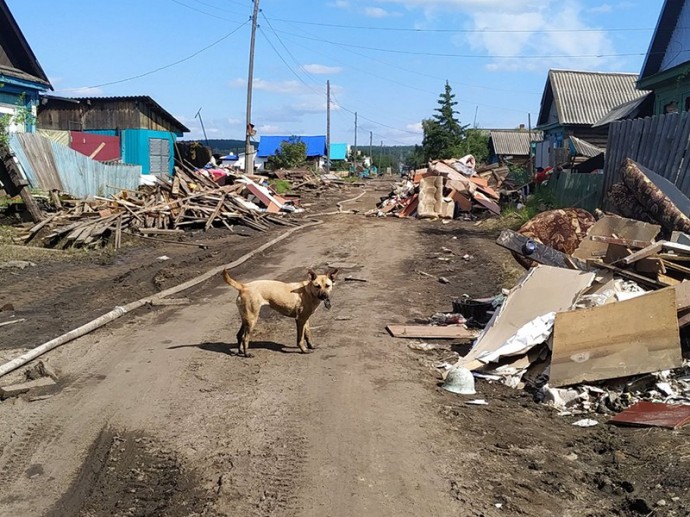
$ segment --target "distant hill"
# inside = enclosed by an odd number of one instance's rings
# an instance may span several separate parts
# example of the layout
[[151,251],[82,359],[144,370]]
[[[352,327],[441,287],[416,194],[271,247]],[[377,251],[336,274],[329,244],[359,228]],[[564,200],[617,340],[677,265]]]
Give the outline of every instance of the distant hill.
[[232,153],[236,154],[245,152],[245,140],[225,139],[208,139],[208,141],[201,139],[196,140],[188,140],[189,142],[194,141],[200,142],[201,144],[210,146],[213,153],[216,154],[226,155]]

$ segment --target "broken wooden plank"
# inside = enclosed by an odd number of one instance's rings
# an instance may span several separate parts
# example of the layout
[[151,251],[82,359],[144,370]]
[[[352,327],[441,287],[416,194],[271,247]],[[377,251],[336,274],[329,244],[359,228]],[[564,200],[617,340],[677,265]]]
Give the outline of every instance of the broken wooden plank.
[[0,399],[4,399],[25,393],[32,389],[50,386],[57,384],[51,377],[41,377],[41,378],[18,384],[0,387]]
[[622,276],[635,281],[646,286],[658,289],[664,287],[668,287],[670,284],[657,280],[652,279],[636,273],[612,265],[594,261],[587,260],[588,264],[595,268],[604,269],[611,271],[620,276]]
[[679,367],[682,363],[675,294],[672,290],[660,290],[625,301],[556,314],[553,336],[551,370],[549,384],[555,387],[623,377]]
[[613,265],[629,265],[639,260],[655,255],[662,250],[662,242],[657,242],[635,252],[627,256],[622,258]]
[[393,337],[406,338],[441,339],[473,339],[477,337],[479,332],[475,330],[456,325],[442,326],[420,325],[408,325],[390,324],[385,327]]
[[595,242],[599,242],[608,244],[612,244],[621,245],[630,248],[638,249],[642,249],[650,245],[649,241],[640,240],[598,235],[592,235],[588,238]]

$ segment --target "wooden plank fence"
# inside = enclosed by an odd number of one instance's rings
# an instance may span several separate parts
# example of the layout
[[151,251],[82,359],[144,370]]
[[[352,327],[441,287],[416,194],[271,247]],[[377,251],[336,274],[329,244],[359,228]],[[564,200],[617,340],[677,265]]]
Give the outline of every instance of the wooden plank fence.
[[[612,185],[620,180],[618,169],[625,158],[629,158],[667,179],[679,188],[685,195],[690,197],[690,112],[684,112],[615,122],[610,125],[604,172],[604,182],[601,195],[604,199],[606,193]],[[602,206],[606,206],[605,199],[602,200]]]

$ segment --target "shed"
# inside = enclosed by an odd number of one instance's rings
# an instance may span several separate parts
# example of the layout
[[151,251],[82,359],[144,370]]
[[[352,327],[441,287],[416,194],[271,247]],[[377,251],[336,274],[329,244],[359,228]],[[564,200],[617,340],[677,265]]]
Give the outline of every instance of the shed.
[[502,162],[509,162],[516,165],[524,165],[529,162],[531,147],[533,142],[540,142],[544,139],[541,131],[529,131],[525,129],[518,129],[514,130],[506,129],[489,130],[489,160],[491,163]]
[[69,98],[46,96],[42,100],[38,110],[38,128],[48,130],[77,131],[98,135],[119,137],[122,162],[141,165],[143,174],[171,174],[174,166],[174,145],[177,138],[190,130],[148,96],[98,97]]

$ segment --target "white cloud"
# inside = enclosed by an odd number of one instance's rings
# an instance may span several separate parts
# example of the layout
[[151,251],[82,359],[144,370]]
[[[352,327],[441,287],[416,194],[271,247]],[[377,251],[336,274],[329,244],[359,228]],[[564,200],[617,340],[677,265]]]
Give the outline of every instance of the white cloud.
[[350,7],[350,3],[346,0],[337,0],[328,4],[331,7],[333,7],[341,9],[346,9]]
[[302,67],[308,72],[314,74],[319,74],[323,75],[330,74],[336,74],[341,72],[343,68],[338,67],[316,64],[306,64]]
[[384,18],[390,16],[389,12],[382,8],[376,7],[366,7],[364,11],[365,16],[372,18]]
[[[311,90],[304,84],[296,80],[278,81],[269,81],[258,78],[253,79],[253,89],[267,92],[285,94],[291,94],[295,95],[302,94],[311,93]],[[230,83],[231,88],[246,88],[247,81],[244,79],[237,78]]]
[[[473,53],[495,58],[485,65],[487,71],[544,69],[551,67],[607,70],[615,68],[617,61],[610,57],[583,58],[582,56],[605,56],[615,53],[611,40],[605,32],[589,31],[597,28],[586,23],[583,13],[608,12],[610,5],[605,3],[586,11],[583,0],[378,0],[382,3],[393,3],[424,12],[426,27],[437,27],[440,20],[445,20],[446,26],[452,24],[472,32],[456,34],[451,41],[460,49],[470,48]],[[454,13],[460,17],[451,19],[448,15]],[[493,32],[504,27],[507,32]],[[553,58],[543,57],[549,55],[562,56]]]
[[423,133],[423,130],[421,122],[415,122],[417,123],[407,124],[405,127],[406,130],[409,131],[421,134]]
[[613,12],[614,9],[612,5],[608,4],[601,4],[601,5],[593,7],[587,9],[587,12],[595,14],[604,14]]

